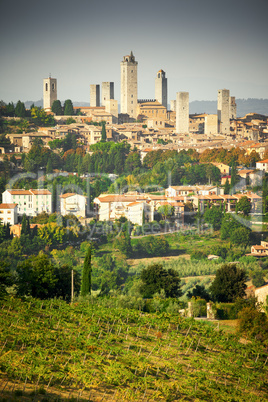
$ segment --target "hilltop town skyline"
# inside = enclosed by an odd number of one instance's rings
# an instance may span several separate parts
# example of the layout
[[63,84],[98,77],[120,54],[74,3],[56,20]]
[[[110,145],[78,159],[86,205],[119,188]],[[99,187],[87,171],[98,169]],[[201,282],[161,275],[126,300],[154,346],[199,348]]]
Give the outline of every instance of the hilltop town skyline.
[[218,88],[228,88],[238,98],[267,98],[268,90],[267,72],[268,68],[267,35],[268,28],[265,20],[268,6],[265,1],[257,0],[254,4],[254,11],[249,1],[227,1],[223,4],[216,4],[210,0],[201,2],[194,0],[186,2],[168,0],[163,4],[157,1],[143,1],[141,7],[136,3],[117,1],[110,3],[103,1],[100,6],[94,2],[79,1],[75,3],[59,0],[46,2],[45,13],[42,5],[28,0],[22,4],[16,0],[11,4],[1,4],[0,33],[3,39],[1,45],[0,77],[1,97],[5,102],[40,99],[42,95],[40,81],[51,73],[59,82],[58,99],[71,99],[75,101],[89,102],[89,84],[112,80],[115,85],[115,99],[120,100],[120,63],[124,55],[132,50],[139,64],[138,71],[138,95],[139,99],[154,98],[154,80],[158,70],[163,69],[168,80],[169,100],[175,99],[177,91],[186,91],[190,93],[190,101],[201,100],[214,100]]

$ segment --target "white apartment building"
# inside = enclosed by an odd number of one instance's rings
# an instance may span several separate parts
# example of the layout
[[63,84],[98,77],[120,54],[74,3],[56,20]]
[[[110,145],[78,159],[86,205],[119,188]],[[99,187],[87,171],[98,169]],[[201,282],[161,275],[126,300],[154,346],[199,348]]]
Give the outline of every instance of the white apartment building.
[[61,215],[63,215],[72,214],[78,217],[85,217],[86,215],[86,197],[82,195],[75,193],[68,193],[60,195],[60,207]]
[[8,223],[11,225],[13,225],[17,223],[18,222],[17,211],[17,204],[0,203],[0,221],[2,224],[6,224]]
[[18,215],[36,216],[42,212],[52,213],[52,193],[45,189],[32,189],[28,190],[22,189],[8,189],[2,193],[2,197],[3,203],[12,204],[17,204],[17,211]]
[[154,208],[143,195],[130,196],[115,194],[109,195],[102,195],[94,199],[94,203],[98,210],[98,219],[101,221],[112,221],[118,219],[122,216],[125,217],[134,224],[142,225],[145,222],[149,222],[153,221],[154,217]]

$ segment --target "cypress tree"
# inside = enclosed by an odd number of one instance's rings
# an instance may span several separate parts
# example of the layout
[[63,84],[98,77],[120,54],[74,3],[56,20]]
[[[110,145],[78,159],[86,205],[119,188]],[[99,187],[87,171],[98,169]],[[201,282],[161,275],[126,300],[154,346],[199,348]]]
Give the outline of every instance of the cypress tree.
[[69,99],[67,99],[64,104],[64,115],[70,115],[68,116],[74,115],[74,111],[72,101]]
[[80,295],[84,297],[85,296],[91,293],[91,248],[89,247],[85,258],[83,267],[81,284]]
[[224,186],[224,194],[229,194],[230,190],[230,184],[228,178],[227,179]]
[[24,103],[19,100],[16,105],[15,111],[15,115],[18,117],[25,117],[26,115],[26,111]]
[[63,112],[60,100],[55,100],[52,105],[51,109],[53,113],[55,113],[57,115],[62,115],[63,113]]
[[29,221],[26,215],[24,214],[23,213],[22,224],[21,231],[21,235],[29,235],[30,233],[30,226]]
[[105,122],[102,122],[102,132],[101,136],[102,134],[102,138],[101,140],[102,142],[106,142],[107,137],[106,134]]

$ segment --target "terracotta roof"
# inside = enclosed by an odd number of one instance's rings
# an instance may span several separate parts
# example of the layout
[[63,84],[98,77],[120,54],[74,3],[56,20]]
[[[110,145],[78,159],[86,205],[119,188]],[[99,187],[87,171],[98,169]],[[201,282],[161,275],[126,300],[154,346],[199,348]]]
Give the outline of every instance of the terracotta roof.
[[141,202],[132,202],[130,203],[126,206],[130,207],[143,203]]
[[266,160],[262,160],[255,163],[268,163],[268,159],[264,159]]
[[146,201],[146,198],[138,196],[133,196],[115,195],[106,195],[108,196],[97,197],[98,200],[103,203],[110,202],[128,202],[128,203],[140,201]]
[[25,189],[19,190],[21,189],[17,189],[13,190],[6,190],[12,195],[31,195],[31,192],[28,190],[23,190]]
[[60,198],[67,198],[72,196],[76,194],[77,193],[64,193],[66,194],[62,194],[61,193]]
[[1,209],[13,209],[19,204],[14,203],[8,204],[10,203],[1,203],[0,206]]
[[31,189],[30,192],[31,193],[35,195],[50,195],[53,194],[49,191],[45,189]]

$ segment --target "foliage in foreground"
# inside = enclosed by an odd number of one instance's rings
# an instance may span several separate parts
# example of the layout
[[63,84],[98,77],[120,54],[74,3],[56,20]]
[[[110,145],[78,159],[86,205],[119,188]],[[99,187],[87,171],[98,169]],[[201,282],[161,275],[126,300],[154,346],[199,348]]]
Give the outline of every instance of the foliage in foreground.
[[10,399],[11,392],[22,393],[26,385],[36,394],[40,388],[45,390],[49,399],[53,395],[59,397],[64,392],[68,392],[69,397],[82,400],[141,401],[145,399],[157,401],[187,400],[254,401],[267,400],[268,378],[268,367],[265,346],[257,340],[243,345],[235,335],[226,335],[204,323],[182,318],[177,314],[142,314],[136,310],[123,309],[114,307],[116,300],[108,299],[99,300],[92,298],[69,305],[59,300],[38,300],[30,298],[22,302],[17,299],[4,300],[0,312],[0,325],[3,330],[0,334],[1,359],[0,364],[2,384],[3,395]]

